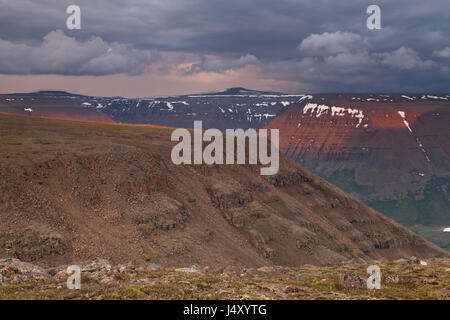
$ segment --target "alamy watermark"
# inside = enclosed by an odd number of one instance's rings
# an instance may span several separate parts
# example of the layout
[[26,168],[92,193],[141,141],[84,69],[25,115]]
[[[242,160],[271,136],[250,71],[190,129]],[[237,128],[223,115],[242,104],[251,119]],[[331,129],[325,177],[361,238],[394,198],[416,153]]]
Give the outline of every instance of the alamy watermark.
[[377,30],[381,29],[381,8],[377,5],[371,5],[367,8],[366,13],[371,15],[366,19],[366,25],[369,30]]
[[67,19],[66,22],[66,27],[70,30],[80,30],[81,28],[81,8],[77,5],[71,5],[67,7],[66,12],[66,13],[70,15]]
[[80,290],[81,288],[81,270],[80,266],[74,265],[72,265],[67,268],[66,272],[70,275],[67,280],[67,288],[71,290]]
[[375,289],[380,290],[381,288],[381,282],[382,276],[380,267],[376,265],[372,265],[367,268],[367,272],[368,278],[366,282],[367,286],[368,289],[371,290]]
[[[66,25],[67,29],[72,30],[81,30],[81,10],[80,6],[76,5],[69,5],[66,10],[66,13],[70,15],[66,21]],[[377,30],[381,29],[381,8],[377,5],[369,5],[366,11],[367,14],[370,14],[366,21],[366,25],[369,30]]]
[[[224,133],[217,129],[202,130],[202,121],[194,121],[193,146],[193,153],[192,150],[192,139],[191,132],[186,129],[177,129],[172,132],[171,141],[178,141],[179,143],[173,147],[171,154],[172,162],[177,165],[184,164],[205,164],[209,165],[216,164],[245,164],[248,158],[248,164],[259,164],[268,167],[263,167],[259,170],[261,175],[273,175],[279,172],[279,129],[270,129],[270,138],[268,138],[268,129],[249,129],[245,131],[242,129],[227,129]],[[225,138],[225,160],[224,157],[224,136]],[[270,141],[270,155],[268,151],[269,139]],[[204,147],[204,142],[210,143]]]

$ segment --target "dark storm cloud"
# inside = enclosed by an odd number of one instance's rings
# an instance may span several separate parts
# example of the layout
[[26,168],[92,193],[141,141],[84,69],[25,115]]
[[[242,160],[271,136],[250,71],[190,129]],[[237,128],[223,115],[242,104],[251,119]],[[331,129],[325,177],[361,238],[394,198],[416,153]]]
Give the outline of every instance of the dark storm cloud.
[[[251,64],[261,66],[264,75],[275,79],[297,81],[300,88],[307,88],[313,91],[411,91],[448,91],[450,58],[450,2],[446,0],[392,0],[376,1],[354,0],[337,1],[333,0],[228,0],[96,0],[61,0],[0,0],[0,73],[110,74],[115,73],[138,73],[156,59],[148,51],[169,51],[197,54],[203,60],[193,66],[191,72],[204,71],[220,72]],[[59,35],[69,47],[75,40],[82,48],[66,51],[65,58],[54,53],[55,62],[46,61],[46,45],[44,37],[54,37],[54,31],[65,27],[66,7],[71,4],[79,4],[82,10],[82,31],[64,31],[67,36]],[[374,3],[380,5],[382,12],[382,30],[368,30],[365,25],[367,16],[365,8]],[[26,52],[32,52],[35,56],[28,58]],[[111,46],[116,55],[111,55]]]

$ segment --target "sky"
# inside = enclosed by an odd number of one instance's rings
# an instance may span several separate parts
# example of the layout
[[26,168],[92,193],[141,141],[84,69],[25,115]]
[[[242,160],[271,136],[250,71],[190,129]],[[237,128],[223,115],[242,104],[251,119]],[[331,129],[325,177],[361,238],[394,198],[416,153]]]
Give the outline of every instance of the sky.
[[[0,93],[27,92],[42,90],[64,90],[77,93],[101,96],[143,97],[208,92],[236,86],[289,93],[348,92],[450,92],[450,2],[446,0],[308,0],[59,0],[0,0]],[[78,5],[81,10],[81,30],[69,30],[66,26],[67,15],[66,10],[69,5]],[[381,30],[369,30],[366,25],[368,5],[377,4],[381,10]]]

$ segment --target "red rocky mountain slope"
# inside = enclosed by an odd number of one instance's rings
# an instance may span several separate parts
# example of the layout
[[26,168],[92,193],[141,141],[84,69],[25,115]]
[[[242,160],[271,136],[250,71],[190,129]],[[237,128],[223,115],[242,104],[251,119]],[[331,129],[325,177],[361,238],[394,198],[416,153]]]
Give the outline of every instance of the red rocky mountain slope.
[[285,154],[383,213],[407,225],[450,225],[450,95],[408,94],[322,94],[307,97],[287,109],[269,123],[266,128],[280,128],[280,148]]

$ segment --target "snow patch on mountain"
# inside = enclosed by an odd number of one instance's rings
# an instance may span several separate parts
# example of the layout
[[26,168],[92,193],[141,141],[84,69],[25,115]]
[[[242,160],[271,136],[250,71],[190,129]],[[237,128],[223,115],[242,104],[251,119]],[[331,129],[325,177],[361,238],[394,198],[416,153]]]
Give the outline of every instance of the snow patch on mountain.
[[[415,137],[417,138],[415,138],[419,148],[424,155],[427,161],[427,162],[431,162],[431,160],[428,154],[419,138]],[[403,111],[398,111],[398,113],[402,119],[404,124],[408,129],[412,134],[413,132],[413,131],[410,126],[409,122],[406,119],[406,113]]]
[[358,109],[338,107],[334,106],[320,105],[313,103],[307,103],[303,109],[303,114],[310,112],[311,115],[315,113],[317,118],[325,114],[331,114],[331,116],[337,116],[341,117],[349,115],[353,118],[357,118],[358,122],[356,125],[357,129],[361,125],[364,118],[364,114],[362,110]]
[[403,120],[404,125],[406,126],[411,133],[413,133],[413,132],[411,128],[408,121],[406,119],[406,113],[403,111],[398,111],[398,113]]
[[311,95],[303,95],[297,102],[297,103],[302,102],[302,101],[307,99],[309,100],[313,99],[313,96]]

